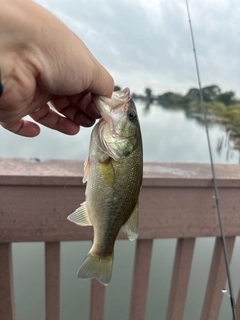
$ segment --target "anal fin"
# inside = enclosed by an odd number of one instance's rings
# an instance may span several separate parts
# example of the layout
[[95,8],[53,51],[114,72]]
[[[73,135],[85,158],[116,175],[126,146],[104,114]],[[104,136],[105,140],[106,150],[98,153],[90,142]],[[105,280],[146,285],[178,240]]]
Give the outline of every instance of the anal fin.
[[132,241],[137,239],[138,235],[138,219],[139,213],[138,215],[139,210],[139,206],[138,201],[131,215],[127,221],[122,227],[122,231],[125,233],[128,238],[128,239]]
[[86,202],[83,202],[78,209],[77,209],[71,214],[67,217],[68,220],[75,223],[75,224],[83,226],[91,226],[92,224],[89,218],[88,211],[87,212]]

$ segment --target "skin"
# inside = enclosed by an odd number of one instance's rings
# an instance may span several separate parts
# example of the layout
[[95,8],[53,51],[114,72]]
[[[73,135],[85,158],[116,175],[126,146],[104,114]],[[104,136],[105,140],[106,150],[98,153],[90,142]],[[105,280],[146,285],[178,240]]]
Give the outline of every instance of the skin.
[[[110,97],[113,91],[114,83],[112,78],[102,65],[96,60],[81,40],[58,19],[48,11],[32,1],[28,0],[0,0],[0,58],[1,80],[3,87],[3,92],[0,98],[0,125],[16,134],[29,137],[33,137],[39,134],[40,129],[37,124],[23,119],[24,116],[29,115],[38,123],[55,130],[71,135],[78,133],[80,126],[91,126],[100,115],[93,102],[92,95],[98,95]],[[49,100],[58,112],[48,107]]]

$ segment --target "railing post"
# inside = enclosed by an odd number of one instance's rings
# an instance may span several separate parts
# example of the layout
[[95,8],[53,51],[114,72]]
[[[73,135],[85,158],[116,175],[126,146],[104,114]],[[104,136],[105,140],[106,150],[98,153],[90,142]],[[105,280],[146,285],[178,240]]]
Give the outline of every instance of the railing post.
[[104,319],[105,293],[105,286],[97,281],[96,279],[92,279],[91,282],[91,294],[90,313],[90,320],[100,320]]
[[133,277],[132,291],[130,311],[130,320],[145,320],[145,315],[147,300],[148,290],[148,286],[150,270],[152,251],[153,239],[147,240],[137,240],[135,255],[135,260],[134,264]]
[[188,238],[186,239],[178,239],[176,248],[174,265],[172,275],[171,286],[169,298],[167,314],[166,319],[169,320],[174,320],[183,319],[185,305],[187,293],[190,274],[195,243],[195,238]]
[[[218,237],[215,241],[215,245],[213,253],[211,266],[209,274],[208,282],[205,295],[201,316],[200,320],[216,319],[219,317],[220,307],[221,309],[222,297],[223,295],[222,290],[225,286],[227,276],[222,243],[222,239]],[[226,240],[229,262],[231,258],[235,241],[235,237],[227,237]]]
[[45,279],[46,301],[46,320],[60,320],[60,242],[46,242],[45,245]]
[[238,292],[238,297],[236,303],[236,311],[237,319],[240,319],[240,289]]
[[16,320],[15,309],[14,296],[13,281],[13,277],[12,254],[12,248],[11,243],[0,243],[0,319],[9,320]]

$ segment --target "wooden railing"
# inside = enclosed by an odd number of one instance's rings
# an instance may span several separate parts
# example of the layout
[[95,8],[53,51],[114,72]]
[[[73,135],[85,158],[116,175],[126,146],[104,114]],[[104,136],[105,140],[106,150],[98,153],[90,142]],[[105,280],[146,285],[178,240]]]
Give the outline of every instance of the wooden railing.
[[[145,319],[145,314],[153,240],[159,238],[178,238],[177,243],[166,319],[178,320],[183,318],[195,241],[196,237],[216,237],[216,239],[205,297],[202,309],[201,320],[218,319],[219,312],[222,300],[222,289],[226,282],[226,274],[218,220],[213,193],[213,185],[209,164],[173,164],[145,163],[143,186],[140,197],[140,230],[136,248],[129,319],[134,320]],[[45,162],[7,159],[0,159],[0,320],[16,320],[13,289],[14,289],[11,243],[16,242],[30,242],[41,241],[45,242],[46,312],[46,320],[60,320],[60,314],[60,241],[92,240],[92,228],[81,228],[67,221],[66,216],[75,209],[84,198],[85,186],[82,182],[83,170],[83,162],[73,161],[49,161]],[[236,236],[240,236],[240,165],[216,165],[216,171],[223,215],[229,259],[231,258]],[[104,311],[105,287],[92,279],[91,292],[91,304],[90,319],[104,319]],[[236,306],[237,314],[240,318],[240,294]],[[117,239],[125,239],[124,235],[120,233]],[[157,314],[155,319],[163,319]]]

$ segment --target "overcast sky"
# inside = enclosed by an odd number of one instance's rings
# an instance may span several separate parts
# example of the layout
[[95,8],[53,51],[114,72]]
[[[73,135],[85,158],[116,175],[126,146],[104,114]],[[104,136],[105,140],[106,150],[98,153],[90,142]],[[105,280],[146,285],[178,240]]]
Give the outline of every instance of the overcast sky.
[[[115,84],[123,87],[128,86],[133,92],[143,93],[146,87],[152,88],[154,94],[160,94],[169,91],[185,93],[190,87],[198,87],[185,0],[77,0],[39,0],[37,1],[56,15],[72,30],[81,38],[99,61],[105,66],[115,79]],[[233,90],[240,99],[240,0],[189,0],[189,4],[198,56],[202,86],[217,84],[224,91]]]

